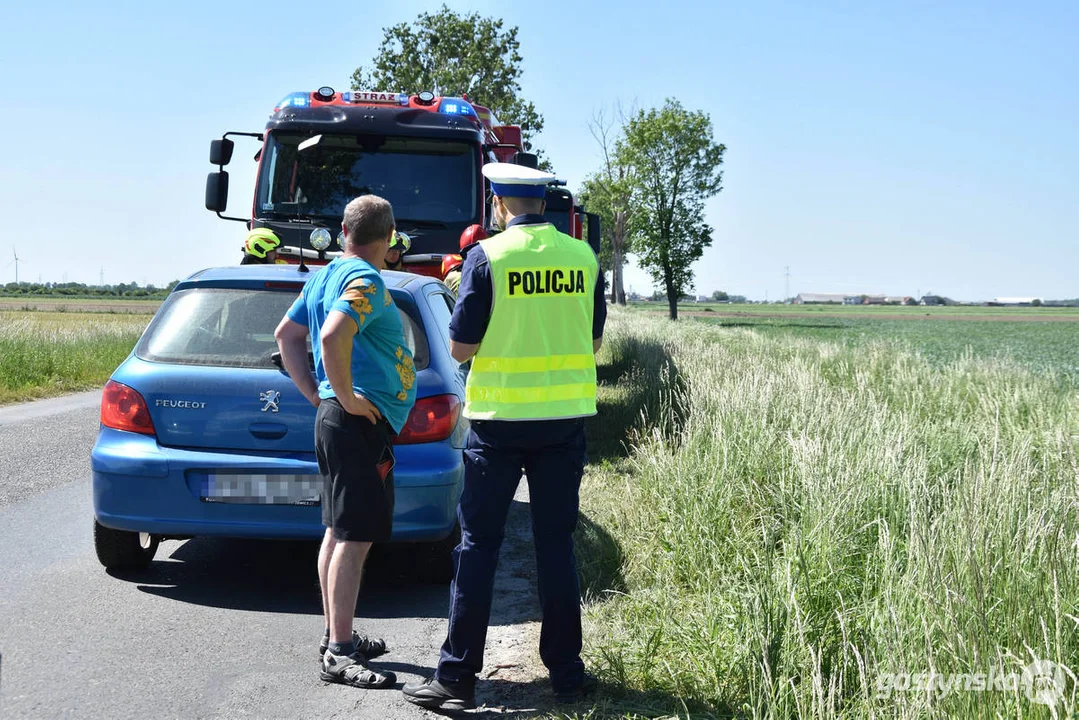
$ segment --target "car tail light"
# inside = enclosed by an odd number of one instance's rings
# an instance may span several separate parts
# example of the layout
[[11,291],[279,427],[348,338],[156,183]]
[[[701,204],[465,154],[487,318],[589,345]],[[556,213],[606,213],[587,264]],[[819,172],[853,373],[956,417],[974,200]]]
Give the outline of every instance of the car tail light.
[[135,390],[123,384],[110,380],[104,388],[102,399],[100,420],[102,425],[115,429],[150,435],[154,435],[155,431],[148,408],[142,396]]
[[460,413],[460,401],[456,395],[449,394],[424,398],[416,401],[410,413],[406,424],[395,440],[395,444],[414,444],[440,441],[449,438],[457,424]]

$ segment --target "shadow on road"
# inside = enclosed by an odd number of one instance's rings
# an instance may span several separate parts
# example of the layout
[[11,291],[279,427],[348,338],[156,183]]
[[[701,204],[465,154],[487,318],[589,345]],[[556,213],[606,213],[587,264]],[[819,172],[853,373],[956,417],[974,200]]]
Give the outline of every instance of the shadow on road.
[[[109,573],[124,581],[135,583],[141,592],[181,602],[210,607],[261,612],[322,615],[317,568],[319,542],[303,540],[274,540],[198,537],[176,545],[172,541],[163,544],[149,570],[141,573]],[[364,618],[446,618],[448,614],[448,583],[432,582],[426,570],[431,547],[421,544],[390,544],[373,547],[366,569],[356,616]],[[511,506],[496,579],[496,600],[492,608],[492,626],[517,624],[538,618],[538,603],[520,601],[524,595],[533,595],[534,562],[528,502],[515,500]]]
[[[178,601],[211,607],[264,612],[318,615],[322,613],[317,572],[318,543],[313,541],[218,538],[195,538],[181,544],[166,556],[170,543],[164,546],[149,570],[141,573],[112,573],[116,578],[137,583],[139,591]],[[363,618],[402,617],[435,618],[445,617],[448,609],[447,585],[427,582],[415,569],[423,564],[403,561],[421,549],[412,547],[387,549],[375,547],[369,560],[357,614]]]

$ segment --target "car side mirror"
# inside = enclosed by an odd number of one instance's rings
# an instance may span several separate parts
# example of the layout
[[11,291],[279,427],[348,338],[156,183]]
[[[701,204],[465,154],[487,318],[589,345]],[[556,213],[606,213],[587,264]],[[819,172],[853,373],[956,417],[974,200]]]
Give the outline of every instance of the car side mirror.
[[211,141],[210,156],[210,160],[211,164],[222,166],[229,164],[234,150],[234,141],[224,138]]

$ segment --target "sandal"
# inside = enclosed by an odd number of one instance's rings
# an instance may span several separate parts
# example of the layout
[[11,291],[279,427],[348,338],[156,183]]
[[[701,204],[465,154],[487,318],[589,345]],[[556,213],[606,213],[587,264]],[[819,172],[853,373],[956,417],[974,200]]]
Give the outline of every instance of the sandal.
[[389,671],[380,672],[367,666],[365,657],[357,652],[350,656],[338,656],[328,651],[324,658],[320,676],[323,681],[342,684],[365,689],[375,689],[393,687],[396,683],[396,675]]
[[[362,636],[354,630],[352,638],[354,644],[357,652],[361,653],[368,661],[383,655],[389,650],[384,639],[378,638],[370,638],[366,635]],[[319,646],[319,661],[321,662],[328,648],[329,640],[328,635],[324,635]]]

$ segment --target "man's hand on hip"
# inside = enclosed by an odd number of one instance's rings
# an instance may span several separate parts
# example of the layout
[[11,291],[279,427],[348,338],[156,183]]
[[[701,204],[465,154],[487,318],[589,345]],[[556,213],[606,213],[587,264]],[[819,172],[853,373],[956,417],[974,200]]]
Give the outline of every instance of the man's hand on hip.
[[341,395],[338,399],[344,409],[350,414],[364,417],[369,420],[372,424],[376,424],[382,416],[378,408],[363,395],[354,392],[351,397]]

